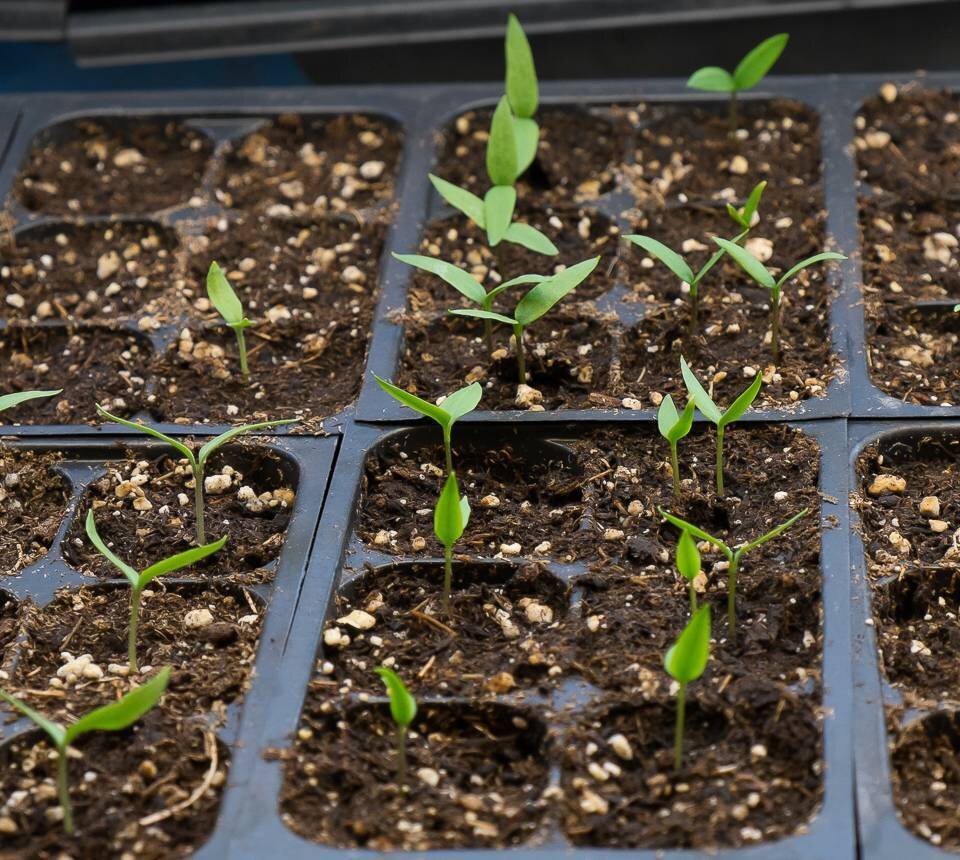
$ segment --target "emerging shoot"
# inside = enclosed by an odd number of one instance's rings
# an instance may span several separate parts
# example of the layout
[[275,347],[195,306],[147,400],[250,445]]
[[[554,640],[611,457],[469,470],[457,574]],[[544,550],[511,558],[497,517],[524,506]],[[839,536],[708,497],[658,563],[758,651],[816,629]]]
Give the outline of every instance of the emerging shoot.
[[497,290],[503,290],[516,285],[535,284],[533,288],[522,297],[516,306],[513,317],[481,309],[452,309],[450,313],[459,316],[489,320],[510,325],[513,329],[516,348],[519,384],[526,384],[526,368],[524,346],[524,333],[526,328],[539,319],[590,275],[599,263],[600,256],[578,263],[552,276],[522,275],[504,283]]
[[196,547],[174,555],[160,561],[139,572],[119,558],[103,541],[96,528],[93,509],[87,512],[85,527],[87,536],[99,553],[124,574],[131,586],[130,617],[128,628],[128,661],[131,674],[139,671],[137,656],[137,636],[142,592],[148,584],[158,577],[189,566],[219,551],[226,543],[227,535],[214,543]]
[[689,588],[689,594],[692,614],[697,611],[697,599],[694,581],[701,572],[701,557],[695,541],[688,530],[684,529],[681,533],[676,552],[676,566],[681,575],[687,580]]
[[509,14],[505,42],[505,60],[506,64],[505,91],[513,116],[513,129],[517,155],[517,176],[522,175],[536,157],[539,135],[538,125],[533,118],[539,104],[539,90],[533,55],[527,38],[518,19],[514,14]]
[[231,429],[205,443],[196,454],[185,444],[147,425],[122,419],[106,411],[98,404],[96,408],[99,414],[108,420],[128,427],[163,441],[181,454],[189,462],[194,482],[194,508],[196,528],[196,541],[199,547],[205,543],[204,496],[204,475],[207,462],[210,456],[218,449],[238,435],[294,423],[299,419],[278,420],[238,426]]
[[678,453],[678,442],[688,434],[692,428],[695,406],[694,400],[689,399],[682,413],[678,413],[672,399],[671,395],[667,394],[661,402],[657,415],[658,428],[660,433],[669,443],[671,454],[671,464],[674,496],[680,496],[680,479]]
[[16,392],[0,396],[0,412],[19,405],[30,400],[59,395],[63,389],[55,390],[36,390]]
[[208,297],[223,319],[226,325],[234,331],[237,341],[241,374],[244,383],[249,382],[249,373],[244,330],[253,323],[243,315],[243,307],[227,278],[216,262],[212,262],[208,271],[206,283]]
[[744,56],[738,64],[732,74],[721,67],[703,67],[694,72],[687,82],[687,87],[701,91],[726,93],[730,95],[729,110],[730,136],[734,135],[738,126],[737,105],[737,93],[754,88],[766,75],[778,59],[787,45],[789,34],[781,33],[765,39]]
[[686,689],[687,684],[699,678],[705,669],[709,658],[710,644],[710,607],[708,603],[694,613],[675,643],[666,653],[664,659],[664,667],[668,674],[679,683],[675,728],[674,747],[674,770],[678,771],[682,768],[683,746],[683,737],[685,721]]
[[452,460],[451,434],[454,423],[460,418],[474,410],[482,396],[482,388],[478,381],[456,391],[444,398],[441,405],[437,405],[416,396],[380,377],[375,375],[375,379],[384,391],[403,405],[438,423],[442,429],[445,454],[446,476],[454,475]]
[[450,603],[452,584],[452,559],[453,547],[461,537],[469,521],[471,510],[467,497],[460,496],[456,476],[453,472],[449,473],[434,511],[434,530],[437,538],[444,547],[444,572],[443,605],[444,611],[448,616],[451,610]]
[[740,418],[752,404],[760,390],[763,377],[758,373],[751,384],[742,392],[725,412],[721,412],[707,392],[701,385],[681,355],[680,363],[683,379],[690,397],[704,416],[716,426],[716,491],[718,496],[724,496],[723,455],[723,447],[725,430],[727,426]]
[[768,289],[771,294],[771,347],[774,360],[779,362],[780,352],[780,302],[783,285],[803,269],[822,261],[846,260],[845,256],[835,252],[823,252],[805,259],[792,266],[785,274],[778,279],[755,257],[747,250],[724,239],[716,238],[713,240],[735,260],[742,269],[759,285]]
[[736,610],[736,585],[742,557],[748,552],[779,536],[801,518],[809,513],[808,507],[767,533],[753,540],[732,549],[724,542],[703,530],[659,508],[659,512],[663,518],[694,538],[708,542],[718,548],[728,561],[728,609],[727,616],[729,636],[732,642],[735,636]]
[[391,716],[396,726],[397,732],[397,784],[406,791],[406,740],[407,732],[417,713],[417,705],[415,699],[408,691],[403,682],[393,670],[381,665],[374,670],[381,678],[387,689],[389,699]]
[[31,720],[48,735],[57,751],[57,792],[63,815],[64,831],[71,836],[76,833],[69,794],[68,775],[68,747],[79,737],[93,731],[117,731],[127,728],[154,707],[167,687],[171,667],[164,667],[153,679],[129,692],[119,700],[94,710],[68,726],[63,725],[48,719],[1,688],[0,697]]

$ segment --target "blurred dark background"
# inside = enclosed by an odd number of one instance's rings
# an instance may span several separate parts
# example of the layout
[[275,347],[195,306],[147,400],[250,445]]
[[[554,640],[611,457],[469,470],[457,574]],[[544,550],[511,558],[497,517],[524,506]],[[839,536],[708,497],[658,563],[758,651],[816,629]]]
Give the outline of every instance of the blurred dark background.
[[788,0],[514,0],[259,0],[208,2],[184,0],[0,0],[0,91],[366,83],[499,79],[503,72],[502,34],[507,11],[516,11],[530,35],[541,79],[684,76],[701,64],[731,66],[757,41],[776,32],[789,31],[792,42],[775,69],[779,74],[940,70],[958,67],[956,36],[960,31],[960,3],[950,0]]

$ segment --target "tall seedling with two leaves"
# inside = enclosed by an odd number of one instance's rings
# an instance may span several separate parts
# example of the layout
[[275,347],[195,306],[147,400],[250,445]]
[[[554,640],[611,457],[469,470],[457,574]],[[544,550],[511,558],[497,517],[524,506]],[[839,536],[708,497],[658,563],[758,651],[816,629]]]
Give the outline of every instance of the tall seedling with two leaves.
[[683,746],[683,738],[685,722],[686,688],[689,683],[699,678],[705,669],[709,658],[711,607],[707,603],[695,612],[675,643],[664,655],[664,667],[667,672],[679,685],[677,696],[676,716],[674,740],[674,767],[677,772],[682,768]]
[[244,329],[254,324],[245,317],[242,304],[236,295],[229,281],[217,263],[213,261],[209,268],[206,281],[208,297],[223,319],[225,324],[234,331],[238,347],[241,376],[244,383],[249,382],[249,373]]
[[464,532],[469,521],[471,510],[467,497],[460,495],[456,475],[451,472],[446,479],[434,512],[434,530],[437,538],[444,547],[444,571],[443,604],[444,612],[449,615],[451,608],[450,604],[452,585],[452,566],[453,548]]
[[693,400],[689,399],[682,413],[678,413],[671,396],[667,394],[661,402],[657,415],[658,428],[660,433],[669,443],[671,454],[671,464],[674,496],[680,496],[680,486],[678,448],[679,441],[689,434],[693,423],[695,404]]

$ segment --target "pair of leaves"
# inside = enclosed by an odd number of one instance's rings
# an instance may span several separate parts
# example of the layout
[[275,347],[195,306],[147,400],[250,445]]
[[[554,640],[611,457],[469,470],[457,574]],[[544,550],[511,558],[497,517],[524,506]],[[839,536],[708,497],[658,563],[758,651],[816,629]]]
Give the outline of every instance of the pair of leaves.
[[413,722],[417,712],[417,705],[415,699],[409,692],[400,677],[391,669],[381,665],[374,670],[380,677],[386,686],[390,703],[391,716],[397,725],[406,728]]
[[802,270],[821,261],[837,261],[847,259],[844,255],[834,252],[823,252],[812,256],[797,263],[778,279],[755,257],[748,250],[725,239],[715,238],[714,242],[720,246],[721,250],[729,254],[748,275],[760,285],[776,293],[780,291],[783,285],[795,275]]
[[455,422],[475,409],[481,399],[483,391],[479,383],[475,382],[450,394],[443,400],[441,405],[436,405],[405,390],[380,377],[375,375],[376,381],[384,391],[403,405],[438,423],[445,432],[449,432]]
[[699,382],[681,355],[680,363],[682,376],[689,395],[704,417],[713,423],[719,428],[723,428],[737,420],[743,415],[756,398],[762,383],[762,378],[759,373],[753,381],[736,399],[725,412],[721,412],[713,400]]
[[229,281],[217,263],[212,261],[207,274],[206,283],[208,297],[228,326],[234,329],[243,329],[253,324],[250,320],[245,318],[242,304],[233,289]]
[[664,657],[664,667],[668,674],[678,682],[685,684],[695,680],[701,676],[706,667],[709,658],[711,627],[711,608],[708,603],[695,612],[673,646],[669,648]]
[[694,72],[687,82],[687,87],[703,91],[733,93],[751,89],[761,81],[779,58],[786,46],[789,38],[788,33],[780,33],[766,39],[757,45],[742,58],[732,73],[720,67],[704,67]]
[[678,413],[671,396],[667,394],[661,402],[657,415],[658,428],[661,435],[672,444],[676,444],[690,432],[693,423],[695,403],[692,399],[688,400],[682,412]]
[[55,390],[38,390],[15,392],[0,396],[0,412],[18,405],[27,401],[44,397],[51,397],[61,394],[63,389]]
[[120,559],[103,541],[96,528],[94,513],[91,508],[87,514],[85,526],[87,536],[98,552],[122,572],[134,589],[141,592],[154,578],[188,567],[222,549],[228,539],[226,535],[215,542],[181,552],[160,561],[139,572],[131,566]]
[[458,484],[455,474],[450,474],[447,478],[434,511],[434,530],[437,538],[449,551],[461,537],[469,522],[471,510],[467,497],[460,495]]
[[164,668],[150,681],[133,689],[119,700],[92,711],[67,727],[47,718],[0,688],[0,697],[31,720],[48,734],[61,755],[71,743],[82,735],[94,731],[115,731],[124,729],[133,724],[156,705],[167,686],[171,670],[169,666]]

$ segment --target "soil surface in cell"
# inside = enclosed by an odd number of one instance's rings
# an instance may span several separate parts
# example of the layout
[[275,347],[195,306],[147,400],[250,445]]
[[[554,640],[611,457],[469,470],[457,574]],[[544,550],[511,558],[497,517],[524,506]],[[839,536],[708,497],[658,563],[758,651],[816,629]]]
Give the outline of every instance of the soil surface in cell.
[[80,738],[74,745],[81,756],[69,759],[70,793],[77,833],[73,838],[66,835],[60,820],[55,781],[57,761],[47,739],[37,731],[0,747],[0,797],[4,798],[0,816],[6,823],[0,849],[15,857],[118,857],[127,855],[156,860],[186,857],[207,840],[214,829],[229,760],[228,748],[218,743],[211,729],[198,719],[178,720],[162,712],[162,707],[145,715],[136,725],[121,732],[95,732]]
[[311,117],[285,113],[228,147],[222,172],[217,182],[217,196],[224,205],[241,209],[265,209],[284,207],[296,212],[353,210],[390,199],[393,193],[395,172],[401,149],[401,137],[396,128],[388,122],[371,116],[352,114],[329,117]]
[[61,395],[29,401],[16,407],[13,421],[24,424],[57,424],[100,421],[95,408],[98,403],[122,417],[128,417],[146,407],[145,376],[151,348],[146,340],[130,333],[97,327],[47,327],[13,326],[0,333],[0,391],[64,389]]
[[31,211],[55,214],[132,214],[154,212],[187,203],[199,191],[204,168],[212,151],[211,142],[201,133],[174,120],[111,120],[80,119],[54,126],[50,132],[36,139],[15,182],[14,194],[23,206]]
[[[105,543],[123,560],[138,570],[196,545],[193,478],[187,461],[164,455],[150,459],[135,459],[107,465],[107,474],[91,483],[64,543],[64,554],[69,562],[96,576],[117,578],[123,575],[96,551],[86,536],[84,523],[89,506],[93,504],[97,529]],[[265,448],[235,445],[211,456],[206,472],[205,512],[206,540],[212,542],[227,534],[227,543],[220,551],[195,565],[177,573],[177,577],[204,579],[228,576],[245,581],[268,579],[271,573],[263,568],[279,556],[295,499],[295,482],[286,474],[279,456]]]
[[[222,721],[226,705],[243,695],[249,681],[260,628],[261,608],[251,594],[235,588],[166,585],[157,579],[142,597],[137,642],[138,673],[129,673],[127,632],[130,618],[130,590],[127,586],[65,590],[44,607],[25,603],[20,620],[22,639],[15,649],[15,660],[5,689],[62,723],[117,699],[167,665],[173,669],[163,701],[164,711],[189,716],[215,711]],[[50,695],[59,691],[63,698]]]
[[16,639],[18,631],[18,622],[20,610],[20,604],[13,596],[4,591],[0,590],[0,665],[6,660],[6,647]]
[[536,833],[545,808],[541,796],[549,780],[544,754],[544,730],[528,712],[492,705],[422,705],[408,735],[407,764],[412,791],[400,791],[395,781],[395,729],[386,707],[364,706],[341,713],[325,713],[313,697],[308,697],[296,745],[287,756],[280,811],[288,826],[308,839],[343,848],[361,847],[376,850],[419,850],[470,847],[503,848],[524,843]]

